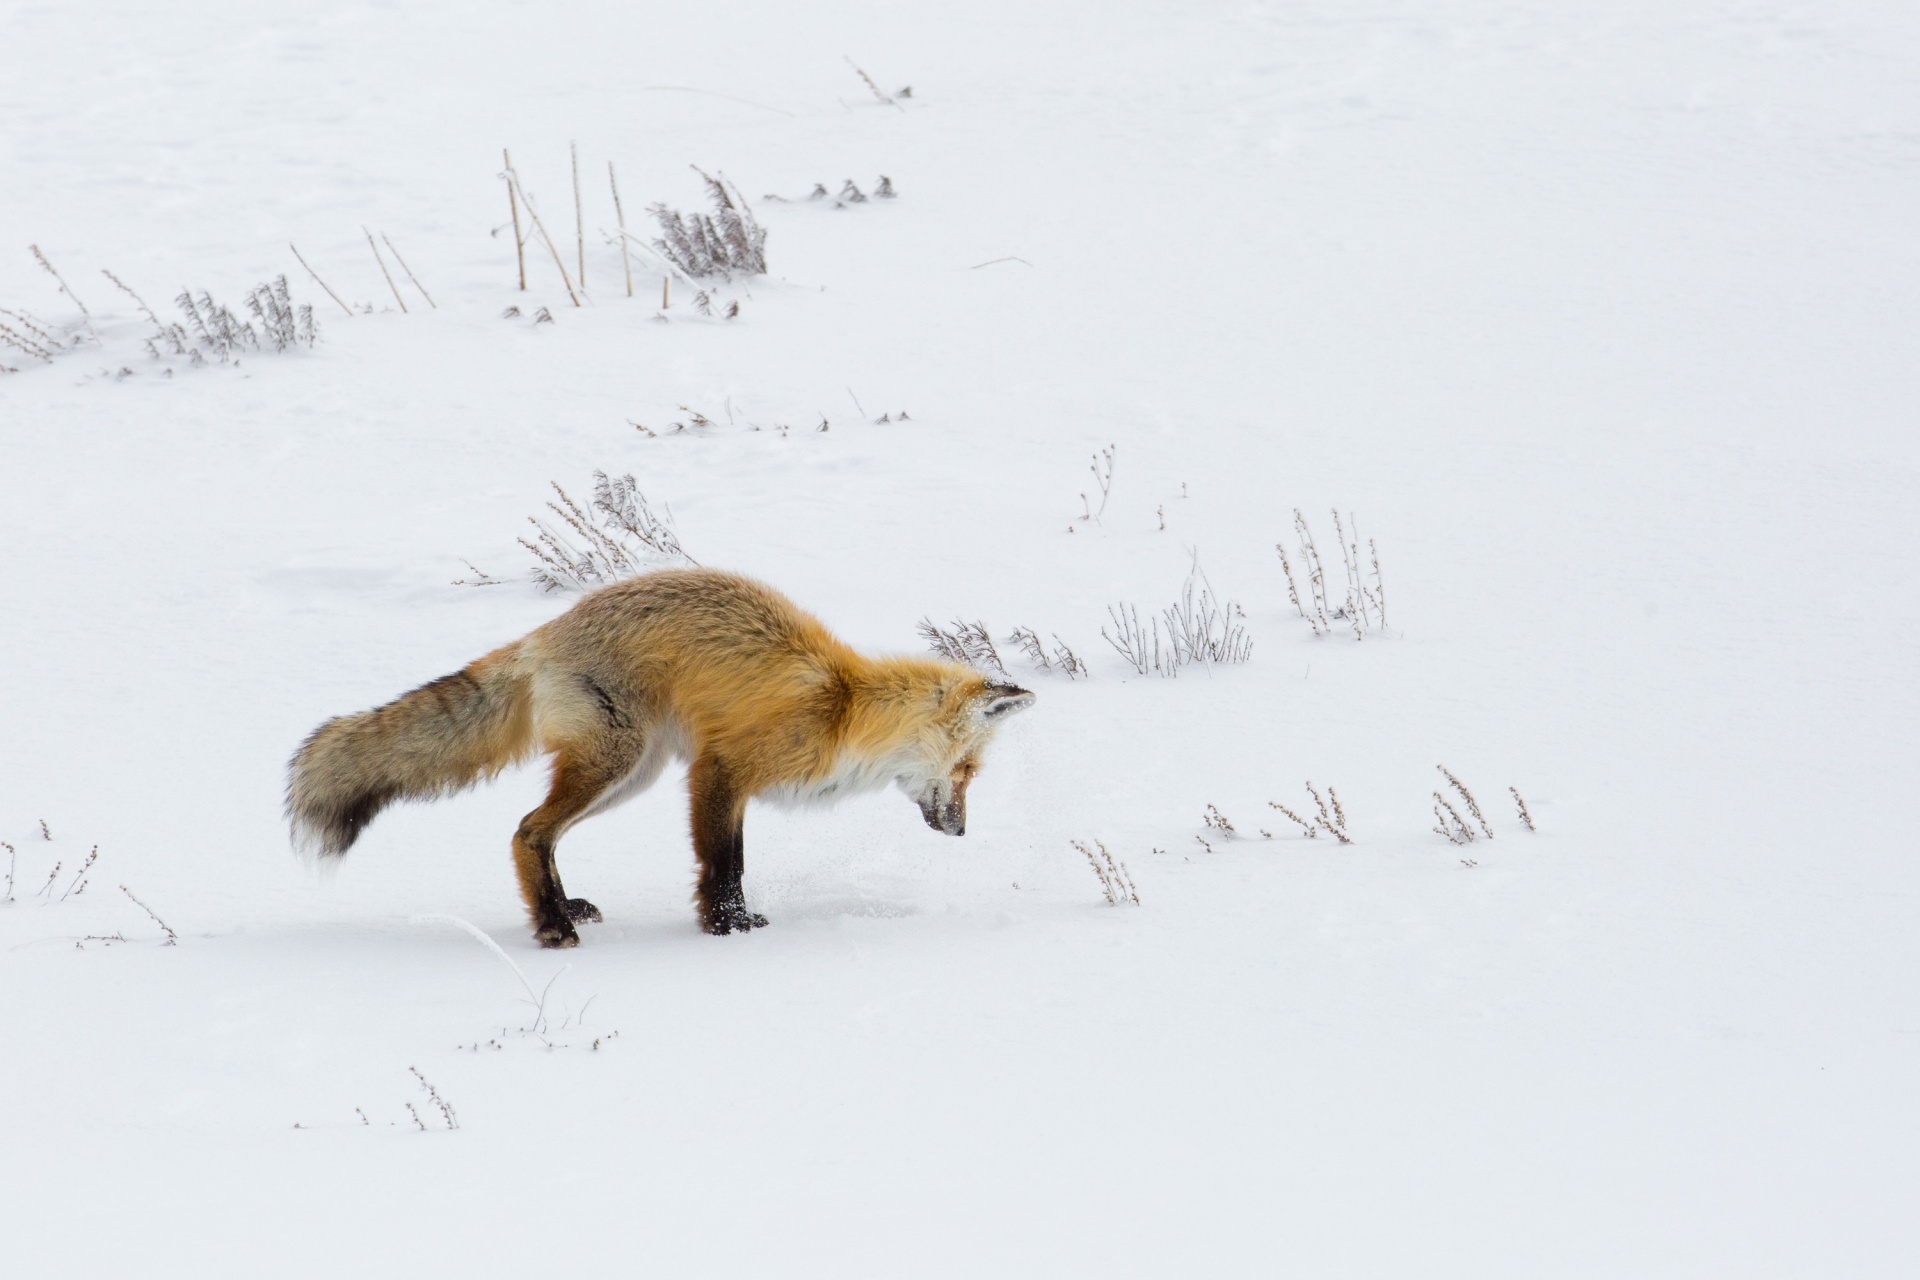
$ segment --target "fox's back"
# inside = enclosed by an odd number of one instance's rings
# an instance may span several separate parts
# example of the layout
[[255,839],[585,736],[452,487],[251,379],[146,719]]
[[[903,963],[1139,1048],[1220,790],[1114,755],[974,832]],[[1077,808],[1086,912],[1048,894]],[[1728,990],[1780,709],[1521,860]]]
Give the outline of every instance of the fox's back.
[[589,684],[611,714],[634,714],[649,720],[672,719],[683,732],[708,740],[763,735],[780,725],[818,729],[844,695],[845,677],[859,659],[818,621],[773,589],[741,576],[711,569],[660,571],[602,588],[529,637],[528,656],[542,675]]

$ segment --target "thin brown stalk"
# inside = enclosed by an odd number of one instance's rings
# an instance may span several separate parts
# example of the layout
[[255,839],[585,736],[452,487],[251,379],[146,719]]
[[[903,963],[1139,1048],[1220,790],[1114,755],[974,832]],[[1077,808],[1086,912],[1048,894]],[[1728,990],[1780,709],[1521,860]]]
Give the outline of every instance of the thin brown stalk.
[[1314,825],[1309,823],[1287,807],[1277,802],[1269,802],[1270,807],[1280,812],[1298,825],[1309,838],[1317,838],[1317,831]]
[[414,286],[430,304],[430,308],[437,310],[437,306],[391,242],[383,231],[381,238],[400,265]]
[[518,178],[517,173],[510,168],[508,172],[519,193],[520,198],[527,208],[536,230],[549,250],[573,304],[578,307],[582,304],[554,243],[545,228],[536,206]]
[[585,291],[583,208],[580,191],[577,143],[570,143],[573,185],[576,206],[577,274],[581,289]]
[[129,889],[123,883],[120,887],[125,895],[150,916],[166,935],[166,941],[161,945],[170,946],[177,945],[178,939],[177,935],[171,927]]
[[1529,831],[1538,830],[1522,797],[1515,787],[1510,785],[1509,789],[1515,800],[1521,819]]
[[524,261],[524,239],[521,233],[516,186],[512,176],[512,167],[508,150],[503,147],[503,163],[506,173],[515,243],[519,277],[519,291],[526,291],[526,275]]
[[117,287],[135,301],[141,311],[157,330],[164,332],[164,327],[154,312],[134,290],[109,270],[103,268],[102,273]]
[[317,274],[306,261],[294,245],[290,242],[289,247],[300,264],[315,281],[336,303],[342,307],[343,312],[351,317],[354,313],[339,297]]
[[613,163],[610,161],[608,166],[610,183],[620,235],[623,266],[625,276],[626,294],[630,299],[633,295],[633,289],[627,233],[624,222],[624,216]]
[[72,290],[37,245],[29,245],[33,255],[48,273],[53,276],[62,291],[76,304],[85,319],[89,333],[93,333],[90,311]]
[[408,313],[408,309],[376,245],[370,232],[363,225],[363,232],[386,280],[403,314]]
[[842,55],[848,64],[880,101],[904,111],[894,97],[882,91],[867,73],[851,60],[850,56]]

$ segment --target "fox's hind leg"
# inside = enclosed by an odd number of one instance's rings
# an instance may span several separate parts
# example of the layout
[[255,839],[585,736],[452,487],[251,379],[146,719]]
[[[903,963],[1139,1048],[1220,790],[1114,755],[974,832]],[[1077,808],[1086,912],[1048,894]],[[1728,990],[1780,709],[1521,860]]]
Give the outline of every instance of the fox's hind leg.
[[593,810],[604,794],[632,772],[641,752],[625,743],[616,749],[603,742],[590,752],[564,748],[554,759],[551,788],[544,805],[525,816],[513,840],[513,854],[521,891],[538,942],[548,949],[577,946],[576,922],[599,922],[603,915],[589,900],[565,897],[555,860],[556,842],[569,827]]
[[723,761],[704,755],[692,763],[689,773],[693,841],[701,869],[695,895],[703,929],[717,935],[766,926],[767,917],[749,911],[745,904],[742,880],[744,869],[743,821],[746,797],[731,777]]

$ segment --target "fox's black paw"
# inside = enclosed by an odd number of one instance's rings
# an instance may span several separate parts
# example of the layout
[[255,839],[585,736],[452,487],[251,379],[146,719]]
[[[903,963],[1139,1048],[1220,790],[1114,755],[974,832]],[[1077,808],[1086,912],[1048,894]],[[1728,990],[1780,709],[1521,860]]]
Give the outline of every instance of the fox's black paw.
[[706,923],[706,931],[715,935],[724,935],[736,932],[745,932],[755,928],[768,926],[768,919],[764,915],[748,911],[742,906],[734,906],[711,913]]
[[603,916],[600,910],[589,901],[582,898],[575,898],[564,901],[565,913],[569,921],[575,923],[599,923],[603,921]]
[[545,925],[535,930],[535,937],[541,947],[549,949],[564,949],[579,946],[579,937],[571,922],[565,920],[556,923]]

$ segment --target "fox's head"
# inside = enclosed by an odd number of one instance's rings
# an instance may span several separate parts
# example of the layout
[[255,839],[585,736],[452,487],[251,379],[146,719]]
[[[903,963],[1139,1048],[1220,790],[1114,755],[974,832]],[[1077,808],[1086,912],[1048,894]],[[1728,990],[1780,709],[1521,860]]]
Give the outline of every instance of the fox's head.
[[897,778],[898,785],[919,807],[928,826],[951,836],[965,835],[967,788],[980,767],[982,753],[1004,721],[1034,703],[1034,693],[960,669],[965,674],[940,681],[922,704],[925,710],[904,752],[906,768]]

